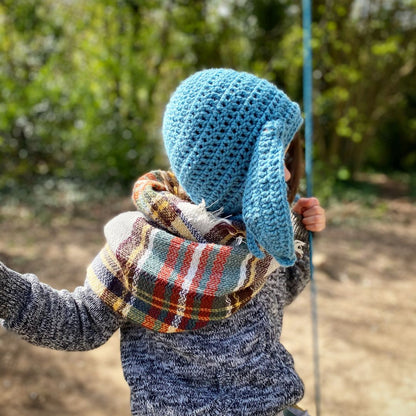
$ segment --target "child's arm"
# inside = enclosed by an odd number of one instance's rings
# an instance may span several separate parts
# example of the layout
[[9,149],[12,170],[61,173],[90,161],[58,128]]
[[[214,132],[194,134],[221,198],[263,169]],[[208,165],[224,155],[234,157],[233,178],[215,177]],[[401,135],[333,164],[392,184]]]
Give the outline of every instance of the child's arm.
[[64,290],[58,291],[39,281],[36,276],[29,274],[23,275],[9,269],[0,262],[0,318],[4,320],[4,327],[17,333],[24,339],[36,345],[63,350],[87,350],[95,348],[103,344],[118,329],[120,322],[116,316],[93,292],[87,283],[82,287],[77,287],[73,293]]
[[310,269],[308,231],[312,231],[319,232],[324,230],[326,225],[326,217],[325,210],[321,207],[317,198],[300,198],[293,207],[292,219],[294,231],[294,236],[295,240],[303,242],[304,246],[302,248],[303,254],[292,267],[288,267],[285,271],[287,277],[286,282],[286,304],[290,304],[306,286],[310,279]]

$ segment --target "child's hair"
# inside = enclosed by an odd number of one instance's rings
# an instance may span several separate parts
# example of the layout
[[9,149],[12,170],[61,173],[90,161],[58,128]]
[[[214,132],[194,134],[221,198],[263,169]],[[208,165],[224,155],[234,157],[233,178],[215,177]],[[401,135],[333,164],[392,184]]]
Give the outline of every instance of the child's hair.
[[301,175],[302,177],[303,165],[303,158],[301,138],[297,132],[289,146],[285,156],[285,163],[287,168],[291,174],[291,177],[287,184],[288,186],[288,192],[287,197],[290,204],[293,203],[294,200],[298,191]]

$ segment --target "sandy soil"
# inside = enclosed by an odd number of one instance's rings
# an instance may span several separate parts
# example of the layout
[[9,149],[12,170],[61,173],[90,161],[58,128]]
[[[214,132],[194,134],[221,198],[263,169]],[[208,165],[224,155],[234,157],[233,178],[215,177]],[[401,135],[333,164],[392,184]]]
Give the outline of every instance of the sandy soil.
[[[328,210],[329,226],[314,242],[315,279],[318,291],[321,415],[360,416],[416,415],[416,208],[408,198],[400,196],[379,200],[374,206],[365,208],[356,203],[333,206]],[[107,344],[91,352],[75,353],[53,351],[31,346],[0,328],[0,416],[96,416],[129,415],[129,392],[122,375],[119,356],[119,337],[116,333]],[[70,290],[83,283],[86,267],[103,244],[102,227],[106,220],[122,210],[131,209],[129,201],[125,200],[108,208],[91,208],[80,216],[54,215],[49,223],[41,224],[32,218],[28,210],[3,210],[0,220],[0,260],[19,271],[35,273],[45,282],[59,289],[66,288]],[[315,410],[310,295],[309,288],[287,309],[282,340],[294,356],[298,371],[305,381],[306,395],[301,404],[315,416]]]

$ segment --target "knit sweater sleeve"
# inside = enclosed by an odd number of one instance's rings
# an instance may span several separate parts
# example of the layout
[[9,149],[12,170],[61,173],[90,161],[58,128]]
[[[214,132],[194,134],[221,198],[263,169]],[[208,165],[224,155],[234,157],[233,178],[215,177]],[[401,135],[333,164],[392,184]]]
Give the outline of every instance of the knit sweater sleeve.
[[79,351],[93,349],[103,344],[118,329],[120,322],[116,316],[94,293],[87,282],[82,286],[75,289],[73,294],[66,290],[56,290],[45,284],[40,282],[34,274],[20,274],[8,268],[0,262],[0,317],[5,328],[18,334],[27,341],[33,344],[54,349]]
[[294,232],[294,240],[303,243],[302,252],[293,266],[284,269],[285,277],[285,304],[288,305],[299,295],[308,283],[310,279],[310,262],[309,258],[310,254],[308,238],[308,232],[301,222],[302,218],[301,216],[292,212],[292,221]]

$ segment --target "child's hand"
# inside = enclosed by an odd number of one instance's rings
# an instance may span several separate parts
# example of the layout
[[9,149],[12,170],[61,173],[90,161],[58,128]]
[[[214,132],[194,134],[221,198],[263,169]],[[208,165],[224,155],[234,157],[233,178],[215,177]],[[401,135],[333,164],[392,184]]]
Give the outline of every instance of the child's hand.
[[318,199],[314,197],[309,198],[301,198],[294,204],[293,209],[294,212],[303,216],[302,222],[308,231],[319,232],[325,229],[326,225],[326,217],[325,210],[321,207]]

